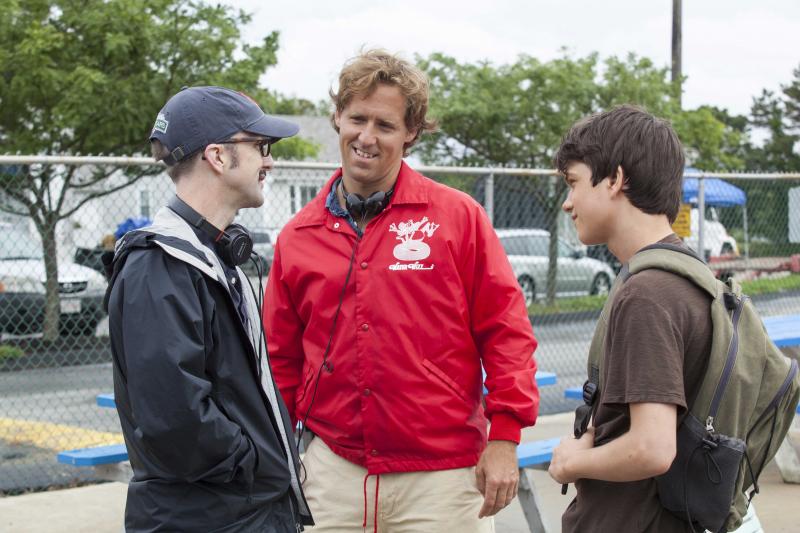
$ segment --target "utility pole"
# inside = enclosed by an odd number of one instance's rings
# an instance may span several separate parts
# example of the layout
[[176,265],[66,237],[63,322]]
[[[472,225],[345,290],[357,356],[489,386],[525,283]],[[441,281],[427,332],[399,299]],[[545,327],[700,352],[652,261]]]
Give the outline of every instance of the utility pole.
[[679,108],[681,107],[682,91],[681,86],[682,64],[682,0],[673,0],[672,35],[672,74],[671,79],[675,89]]

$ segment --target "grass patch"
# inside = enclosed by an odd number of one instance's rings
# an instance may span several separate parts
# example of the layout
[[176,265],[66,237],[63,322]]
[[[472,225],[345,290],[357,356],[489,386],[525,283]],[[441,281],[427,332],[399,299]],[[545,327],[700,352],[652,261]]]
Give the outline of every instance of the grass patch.
[[[538,302],[528,307],[528,314],[535,316],[540,316],[563,313],[587,312],[601,310],[606,300],[606,296],[586,296],[570,298],[557,298],[551,307]],[[800,291],[800,274],[793,274],[777,278],[763,278],[755,280],[741,282],[743,293],[751,296],[792,291]]]
[[791,275],[775,278],[763,278],[750,281],[743,281],[741,284],[743,292],[749,296],[771,293],[776,293],[796,290],[800,290],[800,274],[789,274]]
[[7,360],[17,359],[22,357],[26,354],[19,347],[3,344],[0,347],[0,362]]
[[601,310],[606,300],[607,296],[583,296],[585,297],[561,298],[556,299],[552,306],[548,306],[543,303],[534,303],[528,307],[528,313],[535,316],[540,316],[552,314],[581,312]]

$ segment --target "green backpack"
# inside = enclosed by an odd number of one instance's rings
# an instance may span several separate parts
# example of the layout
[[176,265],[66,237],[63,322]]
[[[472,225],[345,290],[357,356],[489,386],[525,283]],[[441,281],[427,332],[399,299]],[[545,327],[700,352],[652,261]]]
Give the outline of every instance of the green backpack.
[[712,297],[711,310],[713,337],[708,367],[697,395],[678,431],[676,459],[668,472],[656,478],[662,505],[691,524],[714,532],[731,531],[740,526],[751,499],[758,490],[758,477],[767,463],[773,458],[791,425],[800,396],[800,379],[797,361],[786,357],[771,341],[757,312],[736,281],[718,281],[706,264],[689,249],[669,244],[654,244],[635,254],[617,278],[599,319],[591,345],[588,365],[589,379],[584,386],[584,404],[576,410],[575,438],[583,434],[595,409],[602,388],[603,356],[608,318],[616,291],[630,276],[647,269],[660,269],[688,278]]

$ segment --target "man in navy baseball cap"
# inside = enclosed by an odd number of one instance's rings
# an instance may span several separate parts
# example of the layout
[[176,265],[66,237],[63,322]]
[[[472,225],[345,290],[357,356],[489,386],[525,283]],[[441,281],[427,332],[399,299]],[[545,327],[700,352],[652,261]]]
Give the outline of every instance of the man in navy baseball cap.
[[246,95],[220,87],[197,87],[181,90],[164,105],[149,136],[154,157],[165,162],[177,194],[154,216],[153,225],[126,233],[116,245],[106,299],[113,360],[114,389],[121,426],[133,471],[126,502],[125,531],[253,531],[296,532],[313,521],[300,484],[299,459],[293,442],[291,420],[272,379],[256,296],[240,266],[251,259],[252,241],[244,228],[233,221],[240,210],[264,205],[264,179],[273,166],[270,145],[280,139],[297,134],[297,125],[268,116]]
[[208,86],[186,87],[169,99],[159,113],[152,130],[150,141],[158,140],[169,152],[162,159],[168,166],[172,166],[194,154],[209,144],[220,143],[227,140],[238,132],[245,132],[264,136],[272,142],[295,135],[299,129],[297,125],[287,121],[266,115],[254,100],[243,93],[222,87]]

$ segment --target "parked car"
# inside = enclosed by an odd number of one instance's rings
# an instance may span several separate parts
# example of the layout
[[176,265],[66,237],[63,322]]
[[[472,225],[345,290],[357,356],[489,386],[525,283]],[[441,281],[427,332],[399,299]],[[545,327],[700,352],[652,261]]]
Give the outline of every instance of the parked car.
[[[278,231],[265,228],[259,229],[249,229],[250,234],[253,239],[253,251],[257,253],[261,262],[262,275],[266,276],[269,272],[274,258],[274,237],[275,239]],[[248,276],[253,277],[258,275],[256,268],[252,261],[249,261],[240,266]]]
[[[15,334],[35,333],[41,331],[44,317],[45,301],[45,268],[41,246],[26,232],[15,228],[3,228],[3,238],[0,242],[0,332]],[[61,263],[58,268],[58,278],[60,302],[60,328],[63,333],[93,334],[98,323],[104,315],[102,308],[102,301],[106,287],[105,278],[94,270],[71,262]]]
[[[548,231],[537,229],[501,229],[496,231],[504,247],[528,305],[545,296],[547,275],[549,260],[548,252],[550,235]],[[556,293],[558,297],[607,294],[610,289],[615,273],[606,263],[587,257],[583,250],[572,246],[560,238],[558,244],[558,264],[556,282]]]
[[82,247],[77,247],[74,254],[73,259],[75,263],[89,268],[105,276],[105,269],[102,260],[103,254],[109,251],[101,247],[88,248]]
[[605,243],[600,245],[591,245],[586,247],[586,255],[591,258],[599,260],[609,265],[615,274],[618,274],[622,266],[618,259],[611,252]]

